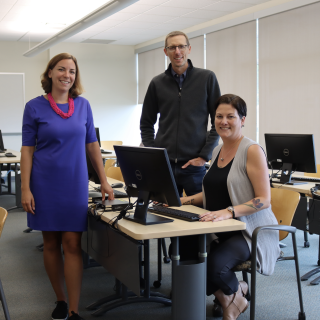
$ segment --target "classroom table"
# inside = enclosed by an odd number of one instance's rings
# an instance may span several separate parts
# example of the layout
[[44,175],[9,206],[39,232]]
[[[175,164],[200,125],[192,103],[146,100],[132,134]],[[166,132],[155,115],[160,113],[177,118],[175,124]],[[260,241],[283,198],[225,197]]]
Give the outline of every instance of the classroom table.
[[[9,171],[12,170],[17,171],[17,166],[19,162],[20,164],[21,158],[21,153],[10,149],[6,149],[5,153],[0,153],[0,172],[1,174],[3,164],[7,164],[8,166],[7,170],[5,171]],[[9,172],[7,182],[8,180],[8,186],[7,184],[8,190],[7,192],[2,192],[2,185],[0,185],[0,195],[8,194],[12,194],[11,189],[11,172]],[[6,157],[5,154],[6,153],[7,153],[10,152],[14,155],[17,157]]]
[[[308,202],[308,198],[312,198],[312,195],[310,189],[314,187],[316,183],[314,182],[308,182],[304,184],[293,185],[283,184],[273,182],[273,186],[276,188],[280,188],[288,190],[295,191],[300,193],[302,197],[301,198],[292,222],[292,226],[294,226],[298,229],[304,231],[304,247],[308,248],[310,245],[308,239],[308,232],[320,235],[319,218],[320,217],[310,217],[309,213]],[[306,281],[315,274],[320,272],[320,268],[319,267],[300,277],[302,281]],[[313,285],[318,285],[320,282],[320,276],[309,283]],[[320,236],[319,237],[318,259],[317,263],[320,267]],[[320,196],[320,189],[314,193]],[[319,204],[315,206],[319,208]],[[314,200],[319,201],[320,200]]]
[[[206,234],[240,230],[245,230],[245,223],[238,220],[231,219],[218,222],[190,222],[172,218],[174,222],[145,226],[125,219],[119,220],[117,225],[118,229],[116,236],[118,240],[116,248],[110,248],[109,251],[122,250],[127,253],[125,245],[121,244],[122,241],[128,241],[128,246],[135,246],[128,240],[119,238],[129,238],[137,243],[142,243],[144,250],[144,275],[145,287],[143,301],[150,301],[164,303],[168,302],[159,294],[150,292],[149,269],[149,241],[153,239],[166,238],[170,237],[172,240],[173,251],[172,256],[172,319],[177,320],[196,318],[202,320],[206,319]],[[179,236],[199,235],[199,261],[194,261],[187,264],[184,262],[180,262],[179,251]],[[108,267],[108,271],[114,274],[117,279],[120,272],[122,283],[126,284],[125,280],[132,284],[134,279],[128,279],[128,275],[124,270],[122,275],[119,270],[132,262],[124,259],[126,258],[121,256],[121,265],[115,266],[107,263]],[[120,212],[104,212],[101,216],[101,220],[107,227],[109,222],[117,216]],[[104,239],[102,235],[97,234],[92,236],[90,241],[88,240],[89,246],[97,239]],[[92,313],[92,315],[98,316],[111,308],[102,308]],[[98,250],[103,250],[96,244],[92,253],[96,256]],[[88,309],[94,309],[100,305],[99,302],[88,306]],[[196,212],[200,213],[206,210],[192,206]],[[114,179],[108,178],[110,184],[120,182]],[[109,299],[100,299],[105,302],[112,301]],[[103,259],[103,252],[101,251],[99,256]],[[91,256],[89,247],[87,247],[88,254]],[[109,234],[105,241],[111,237]],[[115,304],[112,308],[120,305]],[[135,278],[133,273],[131,278]],[[196,317],[190,316],[196,314]]]
[[110,153],[101,153],[103,159],[116,159],[117,157],[114,150],[105,150],[108,151],[112,152]]

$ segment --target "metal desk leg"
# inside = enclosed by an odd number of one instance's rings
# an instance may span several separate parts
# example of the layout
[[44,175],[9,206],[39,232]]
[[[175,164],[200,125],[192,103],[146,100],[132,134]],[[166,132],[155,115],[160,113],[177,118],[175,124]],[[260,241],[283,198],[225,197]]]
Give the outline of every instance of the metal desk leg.
[[[167,306],[171,306],[171,301],[167,297],[160,293],[154,292],[150,292],[150,259],[149,240],[144,240],[144,280],[143,297],[138,297],[133,293],[129,291],[127,287],[118,280],[116,280],[116,286],[117,290],[115,294],[105,298],[103,298],[96,302],[86,307],[89,310],[100,308],[92,313],[93,316],[100,316],[106,312],[115,308],[134,303],[149,302],[154,302],[161,303]],[[107,305],[108,302],[112,302]],[[99,307],[104,304],[106,305]]]
[[171,256],[172,260],[172,320],[178,320],[193,319],[202,320],[206,320],[206,299],[205,295],[206,289],[206,240],[205,235],[200,235],[200,245],[199,260],[189,261],[180,261],[179,252],[179,238],[172,238],[172,247],[173,251]]

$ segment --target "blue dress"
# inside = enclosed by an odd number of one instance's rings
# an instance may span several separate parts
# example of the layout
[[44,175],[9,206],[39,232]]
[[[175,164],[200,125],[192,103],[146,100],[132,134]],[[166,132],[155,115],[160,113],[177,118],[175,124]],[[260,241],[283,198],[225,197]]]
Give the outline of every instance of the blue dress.
[[[61,118],[51,107],[49,103],[42,95],[26,103],[23,119],[22,140],[22,146],[37,146],[34,153],[30,184],[30,188],[35,200],[35,214],[27,213],[28,226],[34,230],[49,231],[68,231],[79,232],[87,230],[88,187],[88,174],[86,160],[86,144],[97,141],[90,104],[86,99],[79,97],[74,99],[74,114],[66,119]],[[57,104],[63,112],[68,112],[68,104]]]

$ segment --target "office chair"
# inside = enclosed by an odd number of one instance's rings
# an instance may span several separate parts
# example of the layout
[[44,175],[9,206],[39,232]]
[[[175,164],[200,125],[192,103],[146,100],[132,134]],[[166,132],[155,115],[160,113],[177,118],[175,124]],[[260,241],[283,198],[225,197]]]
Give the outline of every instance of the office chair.
[[101,141],[101,148],[103,148],[105,150],[114,150],[114,145],[121,145],[124,143],[121,141]]
[[[5,317],[6,320],[10,320],[11,319],[9,313],[9,312],[6,301],[4,292],[1,281],[0,279],[0,299],[2,304]],[[8,213],[5,209],[0,207],[0,237],[8,214]]]
[[125,182],[124,181],[120,167],[109,167],[107,171],[107,177],[108,177],[118,180]]
[[[257,253],[257,241],[259,233],[265,230],[279,230],[279,239],[280,241],[287,237],[289,233],[291,233],[294,253],[294,257],[286,257],[280,256],[277,261],[288,260],[295,260],[295,264],[297,281],[300,307],[300,311],[297,319],[302,320],[306,319],[303,304],[298,258],[295,233],[296,233],[296,228],[291,226],[291,223],[300,199],[300,194],[296,192],[277,188],[271,188],[271,203],[272,209],[278,221],[279,225],[272,225],[259,227],[254,230],[252,238],[252,253],[251,260],[245,262],[233,268],[233,271],[241,271],[243,276],[244,281],[248,283],[248,277],[247,272],[251,273],[251,293],[247,298],[250,302],[250,320],[255,320],[256,293]],[[220,308],[214,307],[214,311]]]
[[107,175],[107,171],[109,168],[114,166],[116,162],[116,161],[112,159],[109,159],[105,161],[104,170],[106,175]]

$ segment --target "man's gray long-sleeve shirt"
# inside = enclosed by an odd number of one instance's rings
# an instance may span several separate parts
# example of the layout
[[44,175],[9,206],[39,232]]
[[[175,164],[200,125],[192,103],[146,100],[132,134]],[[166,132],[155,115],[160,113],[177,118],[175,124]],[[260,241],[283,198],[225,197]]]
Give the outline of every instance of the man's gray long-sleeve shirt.
[[[172,75],[171,68],[171,63],[165,72],[153,78],[149,86],[144,100],[140,124],[142,141],[145,147],[155,147],[166,148],[169,156],[170,161],[177,162],[182,161],[186,162],[194,158],[201,157],[208,161],[211,157],[212,151],[215,145],[217,145],[219,137],[216,132],[214,125],[215,112],[214,107],[215,102],[220,96],[220,90],[218,82],[215,75],[212,71],[193,67],[192,62],[188,60],[189,65],[186,76],[183,82],[183,86],[181,89]],[[210,113],[212,125],[209,136],[206,138],[208,119]],[[159,122],[159,128],[155,137],[154,124],[157,122],[157,113],[160,113]]]

